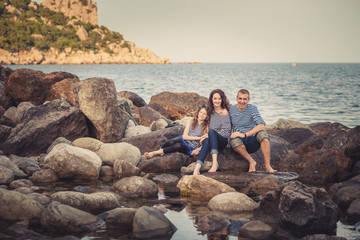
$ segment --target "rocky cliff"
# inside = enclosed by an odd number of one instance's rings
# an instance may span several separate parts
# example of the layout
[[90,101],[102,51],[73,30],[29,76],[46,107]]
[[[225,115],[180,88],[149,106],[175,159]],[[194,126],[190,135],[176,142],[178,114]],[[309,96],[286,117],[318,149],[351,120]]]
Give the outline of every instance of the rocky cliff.
[[97,8],[96,3],[91,0],[42,0],[42,3],[44,7],[48,8],[53,11],[58,12],[62,12],[65,16],[70,17],[68,18],[74,17],[85,23],[90,23],[94,25],[98,25],[98,19]]

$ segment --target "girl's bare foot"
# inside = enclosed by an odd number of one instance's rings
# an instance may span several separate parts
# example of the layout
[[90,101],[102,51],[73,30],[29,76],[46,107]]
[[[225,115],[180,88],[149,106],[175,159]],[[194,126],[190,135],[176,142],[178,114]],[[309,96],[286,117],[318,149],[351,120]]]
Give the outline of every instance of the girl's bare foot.
[[253,161],[249,163],[249,168],[248,172],[256,172],[256,163],[253,159]]
[[200,172],[198,171],[194,171],[193,173],[193,177],[194,176],[200,175]]
[[145,152],[144,155],[147,159],[149,159],[155,156],[156,154],[154,152],[150,152],[149,154],[149,152]]

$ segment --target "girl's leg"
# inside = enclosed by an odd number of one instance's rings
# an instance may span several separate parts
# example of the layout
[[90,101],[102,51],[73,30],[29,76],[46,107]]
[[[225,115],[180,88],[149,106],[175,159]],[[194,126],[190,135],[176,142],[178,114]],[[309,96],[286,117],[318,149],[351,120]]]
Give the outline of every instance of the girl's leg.
[[219,134],[215,131],[214,130],[210,130],[208,134],[209,134],[210,144],[211,151],[210,152],[212,156],[212,166],[210,170],[208,172],[213,173],[211,172],[216,172],[219,166],[218,161],[218,150],[221,150],[225,148],[228,142],[228,140]]
[[163,152],[166,153],[170,153],[179,152],[185,154],[187,154],[187,149],[186,145],[185,145],[180,142],[178,142],[170,146],[163,148]]
[[163,148],[171,146],[177,143],[181,142],[181,139],[177,137],[170,139],[165,142],[162,146],[161,148]]
[[154,151],[150,152],[146,152],[145,151],[144,156],[149,159],[158,155],[162,155],[164,152],[162,148],[159,148],[161,149]]

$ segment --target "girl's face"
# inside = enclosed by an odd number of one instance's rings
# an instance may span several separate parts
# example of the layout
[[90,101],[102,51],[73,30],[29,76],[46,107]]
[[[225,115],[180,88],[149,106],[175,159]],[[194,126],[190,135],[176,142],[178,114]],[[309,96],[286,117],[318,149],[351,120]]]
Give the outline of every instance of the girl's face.
[[214,107],[221,107],[222,100],[220,95],[219,93],[215,93],[212,98],[212,102]]
[[207,112],[205,108],[201,108],[201,109],[198,114],[198,120],[200,121],[204,121],[205,120],[207,116]]

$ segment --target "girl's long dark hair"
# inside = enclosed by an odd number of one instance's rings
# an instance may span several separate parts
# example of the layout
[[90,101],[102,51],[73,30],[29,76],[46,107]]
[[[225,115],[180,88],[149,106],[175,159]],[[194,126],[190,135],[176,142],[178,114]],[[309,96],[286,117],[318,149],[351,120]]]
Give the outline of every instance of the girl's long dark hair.
[[212,115],[211,114],[214,108],[213,105],[212,99],[214,94],[217,93],[219,94],[222,100],[221,105],[221,106],[223,109],[227,109],[229,112],[229,106],[230,104],[224,92],[220,89],[214,89],[210,94],[208,101],[207,109],[208,115]]
[[[191,126],[192,129],[194,130],[198,124],[198,115],[201,110],[201,109],[205,109],[205,111],[207,111],[207,107],[203,104],[204,105],[199,106],[197,110],[194,114],[193,119]],[[201,129],[202,133],[204,133],[205,135],[205,131],[206,131],[209,124],[209,114],[207,114],[207,116],[202,125],[201,124]]]

